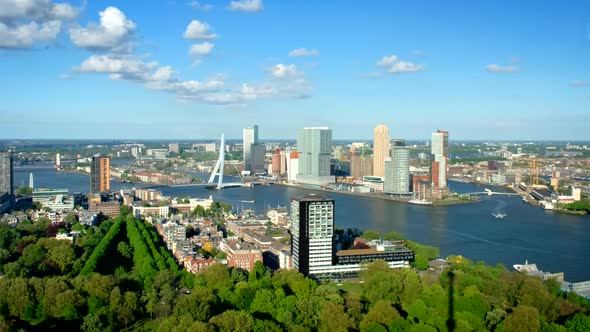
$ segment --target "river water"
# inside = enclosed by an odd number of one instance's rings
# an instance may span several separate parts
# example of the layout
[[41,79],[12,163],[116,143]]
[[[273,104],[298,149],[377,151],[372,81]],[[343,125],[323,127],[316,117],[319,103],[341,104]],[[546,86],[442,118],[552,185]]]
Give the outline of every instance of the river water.
[[[590,280],[590,216],[576,216],[545,211],[522,202],[521,197],[485,196],[477,203],[439,207],[427,207],[392,201],[325,192],[326,196],[335,199],[336,227],[343,228],[373,229],[382,232],[396,231],[403,234],[409,239],[440,248],[441,255],[459,254],[476,261],[482,260],[491,265],[502,264],[510,268],[514,264],[522,264],[526,259],[545,271],[565,273],[566,281]],[[262,214],[267,207],[288,206],[290,198],[312,192],[308,190],[279,185],[270,185],[251,188],[230,188],[222,190],[209,190],[198,186],[178,187],[154,187],[167,195],[185,197],[209,197],[230,203],[237,209],[251,208]],[[17,168],[15,172],[15,186],[27,185],[30,171],[34,174],[35,187],[67,188],[72,192],[87,192],[89,188],[89,176],[55,171],[50,168]],[[458,192],[471,192],[482,191],[487,186],[450,182],[451,190]],[[112,189],[129,188],[135,185],[111,182]],[[497,219],[490,214],[495,212],[507,213],[505,218]],[[503,188],[492,188],[501,192]],[[254,199],[255,203],[244,203]]]

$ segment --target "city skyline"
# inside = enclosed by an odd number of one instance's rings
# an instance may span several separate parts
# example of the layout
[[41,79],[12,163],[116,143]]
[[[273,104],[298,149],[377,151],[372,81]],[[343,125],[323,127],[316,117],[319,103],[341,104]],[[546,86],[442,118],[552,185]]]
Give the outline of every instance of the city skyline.
[[334,139],[368,137],[375,123],[383,122],[390,128],[392,137],[419,139],[439,127],[452,131],[457,140],[583,140],[585,125],[589,122],[590,88],[590,20],[587,2],[574,1],[563,4],[497,2],[490,6],[459,0],[456,6],[427,2],[405,4],[382,1],[361,8],[350,3],[293,4],[262,1],[229,1],[211,3],[177,2],[139,6],[134,3],[25,1],[22,8],[11,8],[10,2],[0,3],[0,54],[0,69],[5,75],[0,84],[2,100],[0,138],[110,139],[157,138],[198,139],[217,137],[222,130],[235,139],[246,125],[255,122],[266,129],[262,138],[278,138],[306,126],[326,126],[334,129]]

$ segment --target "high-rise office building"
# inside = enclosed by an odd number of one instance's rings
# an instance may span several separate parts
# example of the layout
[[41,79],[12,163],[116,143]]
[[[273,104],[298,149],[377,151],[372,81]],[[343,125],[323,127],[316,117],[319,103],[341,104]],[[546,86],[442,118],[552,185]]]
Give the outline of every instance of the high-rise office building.
[[99,194],[110,190],[110,157],[101,156],[97,155],[92,157],[91,169],[90,178],[90,190],[91,194]]
[[405,141],[398,139],[391,141],[391,158],[386,159],[385,164],[384,192],[395,195],[406,195],[410,193],[409,155],[409,150],[405,145]]
[[261,173],[265,172],[265,164],[264,164],[266,152],[266,148],[264,144],[260,143],[251,144],[250,170],[251,173]]
[[258,144],[259,137],[258,136],[258,126],[254,125],[253,127],[248,127],[243,129],[243,152],[244,170],[254,173],[252,155],[253,144]]
[[375,127],[374,131],[373,152],[373,176],[384,177],[385,171],[385,159],[390,157],[389,153],[390,151],[390,145],[389,138],[390,140],[389,128],[383,124],[380,124]]
[[351,176],[356,179],[361,179],[365,176],[371,176],[373,173],[373,156],[353,156],[351,159]]
[[6,151],[4,152],[0,152],[0,195],[3,193],[8,193],[11,197],[14,193],[14,189],[13,158],[13,151]]
[[293,263],[293,267],[306,276],[315,272],[322,271],[332,266],[334,257],[333,245],[334,239],[334,201],[323,196],[315,194],[309,194],[296,198],[292,199],[290,216],[291,220],[291,232],[292,236],[291,247]]
[[437,132],[432,134],[432,138],[431,151],[433,159],[431,170],[432,183],[434,187],[441,188],[447,187],[447,171],[449,151],[449,136],[448,131],[437,130]]
[[299,155],[299,172],[297,175],[297,181],[303,183],[317,185],[324,185],[335,182],[335,178],[330,175],[330,163],[332,139],[332,131],[326,127],[306,127],[299,131],[297,141],[297,147]]

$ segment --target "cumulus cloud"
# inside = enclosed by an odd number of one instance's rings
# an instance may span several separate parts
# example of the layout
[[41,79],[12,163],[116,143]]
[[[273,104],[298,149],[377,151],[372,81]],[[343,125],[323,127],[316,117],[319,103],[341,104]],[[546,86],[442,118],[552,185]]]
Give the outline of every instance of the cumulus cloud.
[[35,42],[46,41],[50,41],[55,39],[61,28],[61,21],[51,21],[40,24],[33,22],[12,27],[0,22],[0,48],[31,48]]
[[75,27],[70,30],[70,37],[73,43],[79,47],[97,50],[104,50],[121,51],[130,48],[129,42],[136,27],[135,23],[127,18],[124,13],[117,8],[110,6],[103,11],[99,12],[100,20],[99,24],[91,23],[86,27]]
[[188,5],[195,9],[203,11],[208,11],[212,9],[214,5],[201,3],[197,1],[193,1],[189,3],[188,4]]
[[316,49],[296,48],[289,53],[289,56],[294,57],[301,57],[318,56],[319,54],[318,50]]
[[491,73],[514,73],[519,71],[520,70],[518,66],[511,65],[501,66],[503,65],[494,64],[490,64],[485,67],[486,71],[490,72]]
[[277,64],[268,69],[268,70],[272,75],[274,78],[278,78],[280,79],[297,76],[300,73],[298,73],[295,65],[293,64],[288,65],[282,64]]
[[262,0],[239,0],[237,1],[231,1],[230,4],[229,8],[232,10],[236,11],[255,12],[262,11],[263,9],[263,4]]
[[79,66],[73,69],[80,73],[87,73],[106,74],[110,78],[114,80],[124,80],[142,84],[149,89],[163,91],[173,94],[179,97],[200,100],[204,100],[204,95],[219,92],[224,86],[224,77],[220,75],[215,76],[204,81],[190,80],[183,81],[178,78],[174,70],[169,66],[162,66],[157,62],[146,62],[135,56],[130,56],[111,54],[105,55],[94,55],[89,57]]
[[424,65],[414,63],[406,61],[401,61],[395,54],[390,56],[385,56],[381,59],[376,62],[376,66],[381,67],[387,69],[387,73],[388,72],[392,74],[403,73],[413,73],[418,72],[424,70]]
[[570,81],[570,86],[575,87],[586,87],[590,86],[590,82],[589,81],[581,80],[575,80],[571,82]]
[[9,49],[14,49],[31,48],[38,42],[49,42],[56,39],[61,29],[63,21],[73,19],[79,14],[79,10],[66,3],[55,3],[50,0],[0,0],[0,48]]
[[49,0],[0,0],[0,21],[19,19],[29,19],[35,21],[67,20],[75,18],[79,14],[79,10],[66,3],[54,3]]
[[212,51],[215,45],[209,42],[202,42],[204,43],[197,44],[193,44],[189,50],[189,54],[194,57],[199,57],[208,56]]
[[201,40],[212,39],[217,38],[215,34],[210,33],[210,26],[206,23],[196,20],[192,20],[187,27],[184,33],[184,38],[194,40]]

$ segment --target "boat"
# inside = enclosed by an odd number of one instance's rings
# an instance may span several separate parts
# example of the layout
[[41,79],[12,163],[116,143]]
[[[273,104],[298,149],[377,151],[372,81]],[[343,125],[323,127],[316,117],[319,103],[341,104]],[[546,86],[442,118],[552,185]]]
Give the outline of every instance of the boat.
[[243,200],[240,202],[247,203],[254,203],[257,201],[253,200]]
[[492,213],[493,216],[498,219],[502,219],[507,216],[507,214],[501,213]]
[[424,199],[413,199],[409,201],[410,204],[421,205],[432,205],[432,202]]
[[513,265],[514,269],[519,272],[528,274],[535,277],[539,277],[543,280],[555,279],[560,282],[564,282],[564,273],[562,272],[555,273],[545,272],[538,270],[536,264],[529,264],[527,259],[524,264],[517,264]]

